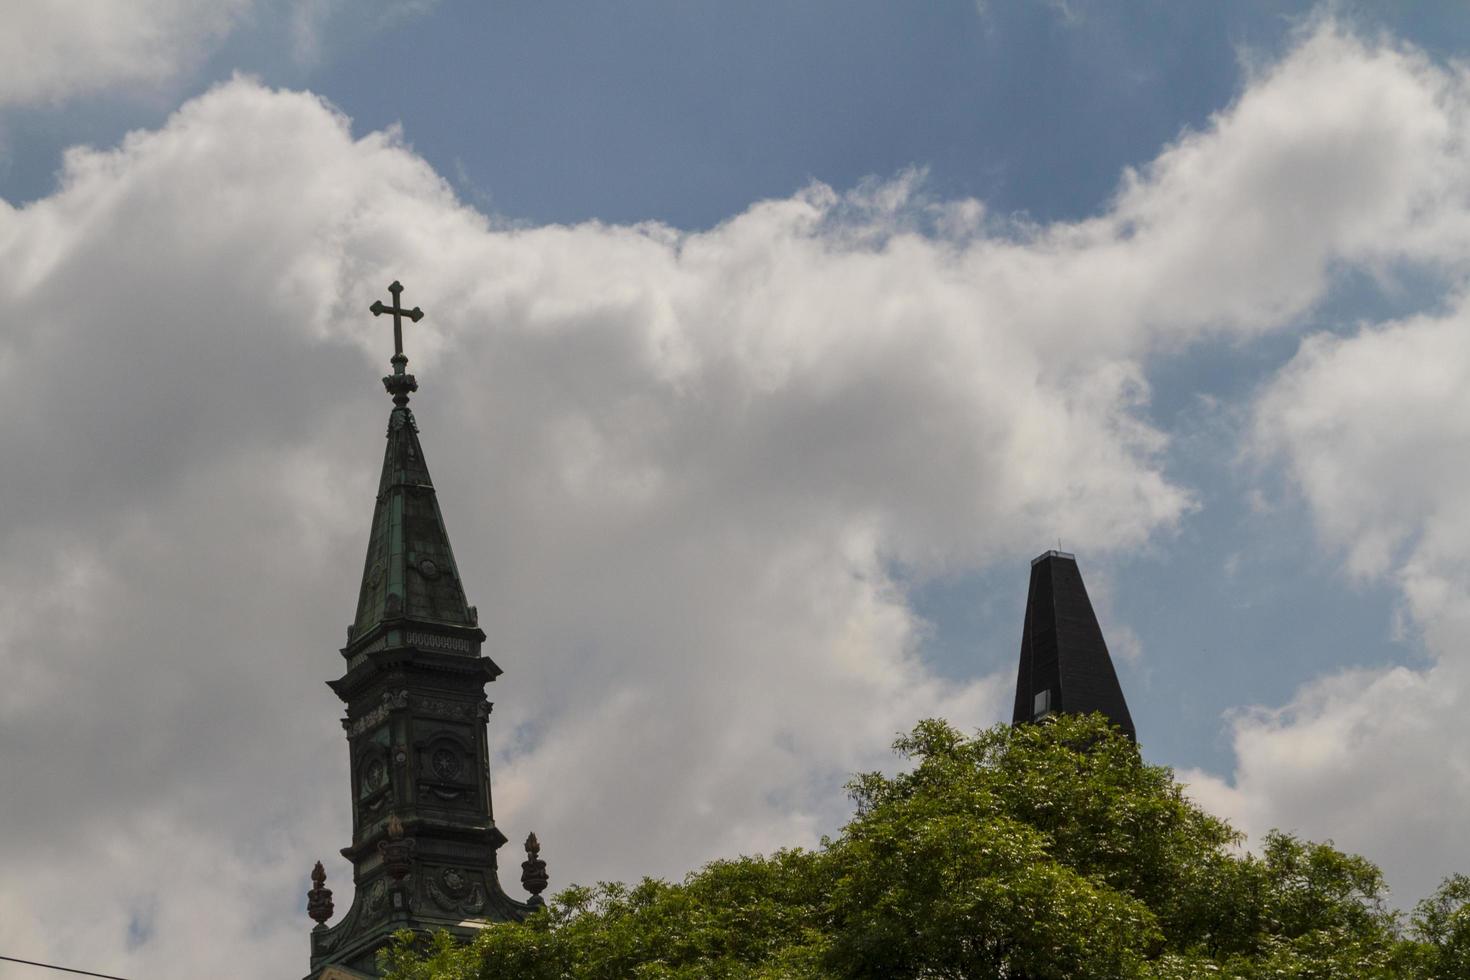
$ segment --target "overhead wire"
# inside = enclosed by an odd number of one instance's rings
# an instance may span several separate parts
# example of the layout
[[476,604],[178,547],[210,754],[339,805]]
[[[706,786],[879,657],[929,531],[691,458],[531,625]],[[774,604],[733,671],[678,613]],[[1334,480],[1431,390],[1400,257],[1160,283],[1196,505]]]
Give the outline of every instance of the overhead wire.
[[124,978],[94,972],[35,961],[0,955],[0,961],[12,962],[26,965],[30,965],[63,972],[98,978],[105,980],[128,980]]

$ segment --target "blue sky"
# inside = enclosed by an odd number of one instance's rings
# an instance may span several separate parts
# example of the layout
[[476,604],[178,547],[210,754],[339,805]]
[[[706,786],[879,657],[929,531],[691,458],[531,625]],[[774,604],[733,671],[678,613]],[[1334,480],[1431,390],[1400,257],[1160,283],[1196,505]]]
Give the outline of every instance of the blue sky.
[[9,200],[26,200],[49,191],[61,148],[75,142],[109,145],[130,127],[158,125],[179,99],[241,69],[271,84],[311,88],[341,107],[363,131],[401,123],[412,146],[469,195],[485,194],[499,215],[533,222],[662,220],[683,228],[708,227],[764,197],[784,196],[814,178],[840,188],[916,165],[928,169],[933,193],[942,197],[975,196],[1001,212],[1022,211],[1041,221],[1090,215],[1113,192],[1123,167],[1144,163],[1184,127],[1201,125],[1239,89],[1241,50],[1268,56],[1279,49],[1295,18],[1278,4],[1077,4],[1070,15],[1041,2],[971,4],[959,1],[907,6],[880,2],[727,5],[717,3],[517,4],[437,3],[430,15],[387,11],[366,18],[329,4],[319,50],[303,59],[279,39],[284,11],[258,11],[256,28],[231,37],[196,74],[145,100],[129,91],[94,97],[59,114],[53,105],[21,112],[10,121]]
[[[0,450],[30,463],[0,477],[12,518],[0,537],[0,663],[18,679],[0,703],[1,782],[35,784],[73,816],[7,795],[11,865],[46,856],[56,887],[41,897],[0,889],[0,942],[7,953],[45,958],[84,865],[101,877],[83,912],[99,924],[82,966],[156,976],[208,974],[226,954],[295,969],[305,871],[346,842],[345,760],[329,691],[367,529],[385,400],[375,390],[387,339],[364,310],[396,276],[431,316],[405,342],[424,389],[414,400],[457,554],[506,674],[493,690],[498,815],[513,839],[535,826],[557,883],[680,871],[720,854],[814,841],[842,820],[844,774],[885,763],[888,738],[925,713],[985,726],[1008,712],[1030,556],[1058,545],[1079,554],[1148,757],[1178,768],[1203,802],[1255,836],[1274,825],[1336,840],[1381,862],[1405,902],[1470,860],[1461,836],[1470,776],[1453,765],[1470,696],[1462,638],[1470,627],[1470,511],[1456,499],[1470,451],[1465,284],[1470,274],[1470,96],[1460,75],[1470,18],[1458,5],[1038,2],[534,3],[157,0],[120,17],[103,8],[60,16],[25,2],[0,57],[0,373],[12,428]],[[209,949],[188,946],[205,888],[229,888],[240,928]],[[153,874],[165,839],[201,862],[230,851],[216,878],[179,891]],[[93,846],[100,811],[128,842],[109,852]]]

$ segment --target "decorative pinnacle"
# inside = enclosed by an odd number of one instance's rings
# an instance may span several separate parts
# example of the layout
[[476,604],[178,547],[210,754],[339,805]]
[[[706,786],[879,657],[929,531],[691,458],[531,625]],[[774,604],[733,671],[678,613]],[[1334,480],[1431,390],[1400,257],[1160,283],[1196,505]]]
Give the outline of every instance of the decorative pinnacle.
[[526,840],[525,847],[528,858],[522,865],[522,886],[532,895],[527,904],[536,907],[545,906],[545,901],[540,894],[549,884],[546,861],[539,859],[540,845],[535,833],[531,833]]
[[403,351],[401,320],[404,316],[416,323],[425,315],[420,308],[404,309],[401,304],[401,294],[404,287],[395,280],[388,288],[393,298],[392,306],[387,306],[376,300],[369,309],[375,317],[387,313],[393,315],[395,352],[390,362],[393,366],[393,374],[383,379],[385,387],[393,397],[395,405],[401,408],[407,405],[409,393],[418,389],[416,380],[404,371],[408,360]]
[[405,836],[405,829],[397,814],[390,814],[386,828],[386,839],[380,841],[378,846],[385,868],[396,885],[402,881],[412,868],[412,857],[416,848],[416,841]]
[[307,894],[307,914],[318,923],[318,928],[323,928],[333,914],[332,891],[324,887],[326,876],[322,863],[318,861],[311,873],[313,887]]

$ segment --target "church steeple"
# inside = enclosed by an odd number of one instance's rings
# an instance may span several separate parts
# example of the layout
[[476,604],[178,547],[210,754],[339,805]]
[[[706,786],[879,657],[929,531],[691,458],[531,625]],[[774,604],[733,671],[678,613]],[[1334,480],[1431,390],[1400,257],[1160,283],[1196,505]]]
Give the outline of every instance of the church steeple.
[[502,671],[481,649],[486,638],[465,595],[408,400],[417,385],[402,349],[402,318],[417,322],[424,313],[400,306],[402,286],[395,281],[391,308],[375,302],[370,311],[394,316],[393,372],[382,381],[394,401],[355,618],[348,628],[344,675],[328,684],[345,703],[351,771],[353,840],[341,853],[353,863],[355,895],[351,908],[335,926],[324,925],[331,912],[330,892],[317,877],[308,905],[319,924],[311,937],[311,978],[376,976],[375,955],[399,928],[426,933],[444,928],[464,939],[491,922],[522,918],[535,907],[506,896],[498,880],[496,851],[507,841],[493,819],[486,726],[491,709],[483,688]]
[[403,287],[395,281],[389,288],[395,303],[389,308],[376,301],[371,308],[374,314],[391,313],[394,317],[395,353],[392,359],[393,373],[382,380],[394,403],[389,420],[386,447],[353,629],[354,639],[381,627],[386,621],[403,616],[428,622],[475,627],[476,612],[467,604],[412,412],[408,407],[409,394],[418,389],[415,377],[405,371],[407,359],[402,350],[401,318],[406,316],[415,323],[424,315],[418,307],[404,311],[398,303]]
[[1099,625],[1073,554],[1052,550],[1032,561],[1012,724],[1022,724],[1063,712],[1081,714],[1099,711],[1131,738],[1137,735]]

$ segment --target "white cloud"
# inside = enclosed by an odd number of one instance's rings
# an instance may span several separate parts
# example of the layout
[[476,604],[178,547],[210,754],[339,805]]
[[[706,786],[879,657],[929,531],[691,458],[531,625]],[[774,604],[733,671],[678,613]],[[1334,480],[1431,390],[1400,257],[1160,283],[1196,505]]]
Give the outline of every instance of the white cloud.
[[5,30],[0,33],[0,106],[48,102],[104,90],[117,85],[148,87],[163,83],[203,58],[215,42],[231,31],[253,0],[131,0],[126,4],[110,0],[12,0],[5,9]]
[[[1228,782],[1202,772],[1185,773],[1197,798],[1256,836],[1274,826],[1337,842],[1383,863],[1400,902],[1411,903],[1450,872],[1470,865],[1462,820],[1470,805],[1470,769],[1461,762],[1470,748],[1463,720],[1470,707],[1470,662],[1464,642],[1470,629],[1470,509],[1461,490],[1470,474],[1469,315],[1464,299],[1450,298],[1446,311],[1382,325],[1364,325],[1354,335],[1313,335],[1259,396],[1249,450],[1260,460],[1283,462],[1325,544],[1341,555],[1345,574],[1357,580],[1394,582],[1403,596],[1402,620],[1430,656],[1428,663],[1354,668],[1307,683],[1282,708],[1239,711],[1230,720],[1237,765]],[[1465,170],[1468,97],[1463,74],[1437,68],[1418,53],[1385,43],[1369,48],[1337,34],[1329,22],[1282,66],[1270,70],[1233,110],[1274,120],[1283,148],[1303,126],[1322,132],[1321,154],[1284,153],[1299,179],[1268,181],[1283,191],[1260,196],[1267,206],[1226,221],[1227,256],[1269,255],[1282,274],[1265,282],[1282,315],[1302,308],[1335,267],[1350,264],[1378,276],[1390,289],[1401,266],[1427,270],[1461,283],[1467,270]],[[1258,222],[1263,235],[1295,235],[1294,254],[1261,253],[1241,231]],[[1314,75],[1333,84],[1310,99],[1280,100],[1282,82]],[[1344,207],[1340,196],[1363,195],[1362,208]]]
[[389,29],[405,19],[425,14],[437,5],[438,0],[355,0],[349,3],[344,0],[286,0],[285,5],[285,27],[293,57],[298,64],[313,66],[323,60],[334,41]]
[[1402,592],[1405,618],[1430,655],[1431,664],[1352,670],[1308,684],[1282,710],[1244,712],[1231,723],[1238,762],[1232,787],[1193,773],[1200,799],[1216,803],[1254,833],[1279,825],[1326,837],[1383,861],[1405,900],[1424,894],[1448,872],[1470,866],[1462,825],[1470,797],[1470,734],[1463,723],[1470,701],[1470,504],[1462,490],[1470,476],[1470,309],[1462,300],[1446,313],[1361,329],[1351,336],[1314,335],[1262,395],[1256,413],[1256,451],[1281,458],[1311,509],[1322,539],[1342,554],[1345,571],[1359,578],[1393,580]]
[[378,32],[432,9],[438,0],[296,0],[9,0],[5,9],[5,30],[0,32],[0,107],[59,103],[72,98],[124,90],[144,93],[164,91],[168,84],[195,71],[229,36],[243,30],[258,62],[273,64],[275,49],[287,49],[296,64],[311,67],[327,59],[336,42]]
[[[656,225],[502,228],[456,201],[445,182],[389,132],[358,138],[318,99],[235,80],[186,105],[158,131],[133,134],[114,152],[72,151],[57,193],[19,210],[0,204],[0,411],[15,423],[0,429],[0,471],[0,669],[22,681],[0,703],[4,794],[0,942],[56,959],[80,914],[89,922],[87,967],[149,977],[220,975],[247,961],[269,976],[303,967],[306,927],[300,896],[311,861],[346,843],[345,765],[334,697],[318,682],[335,673],[366,531],[386,399],[373,390],[387,341],[365,308],[395,276],[430,316],[406,340],[423,389],[415,404],[462,570],[505,676],[494,686],[498,818],[513,839],[536,828],[557,882],[680,871],[711,856],[811,839],[841,819],[843,776],[885,760],[890,735],[928,713],[976,726],[1001,718],[1010,677],[947,684],[924,669],[916,619],[891,569],[922,576],[1027,556],[1058,536],[1086,553],[1133,548],[1172,528],[1193,501],[1163,475],[1167,438],[1143,419],[1148,355],[1203,335],[1283,329],[1323,294],[1335,263],[1377,264],[1428,253],[1425,217],[1447,242],[1455,225],[1429,204],[1445,199],[1458,90],[1417,57],[1362,44],[1324,29],[1203,132],[1186,137],[1128,183],[1109,212],[1081,224],[1022,230],[989,227],[975,202],[928,202],[915,175],[841,195],[819,184],[695,234]],[[128,923],[153,921],[152,938],[128,950]],[[344,908],[350,889],[339,861],[330,872]]]
[[[0,539],[4,667],[23,681],[4,702],[5,783],[4,822],[16,880],[89,881],[90,967],[149,976],[211,975],[248,952],[264,973],[300,967],[299,889],[311,860],[346,842],[338,705],[320,681],[334,674],[365,533],[386,399],[374,390],[387,339],[364,308],[396,276],[431,316],[409,334],[423,432],[468,583],[507,676],[495,686],[499,818],[514,836],[537,828],[559,881],[679,871],[715,855],[812,839],[841,820],[845,776],[886,760],[889,738],[927,713],[979,726],[1000,717],[1007,678],[957,686],[931,677],[916,654],[920,626],[889,573],[894,560],[928,571],[1025,554],[1055,529],[1096,550],[1133,545],[1176,520],[1188,499],[1156,471],[1162,437],[1134,418],[1138,370],[1125,361],[1080,356],[1063,361],[980,313],[956,247],[905,230],[911,182],[845,197],[818,186],[788,200],[764,202],[710,232],[686,235],[661,226],[494,229],[390,133],[356,139],[321,101],[236,80],[185,106],[158,132],[134,134],[115,152],[72,151],[56,195],[0,216],[0,293],[15,314],[0,345],[0,402],[21,424],[5,429],[7,515]],[[59,957],[49,938],[75,912],[70,889],[15,889],[0,929],[7,946]],[[247,879],[281,890],[253,920],[232,896],[204,945],[182,924],[211,906],[206,896]],[[153,909],[153,937],[129,951],[126,928],[135,909]],[[177,882],[176,861],[202,868],[212,847],[229,858],[219,871]],[[102,823],[117,845],[90,845]]]

